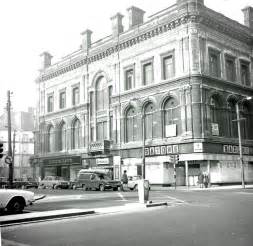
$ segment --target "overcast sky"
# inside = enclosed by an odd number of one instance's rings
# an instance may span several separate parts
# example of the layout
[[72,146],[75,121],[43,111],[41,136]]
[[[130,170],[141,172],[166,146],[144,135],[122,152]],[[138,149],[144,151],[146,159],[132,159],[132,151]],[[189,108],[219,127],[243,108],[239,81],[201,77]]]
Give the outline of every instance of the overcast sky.
[[[40,66],[40,60],[39,55],[44,51],[48,51],[54,56],[53,61],[54,62],[71,52],[77,50],[81,43],[81,38],[80,33],[87,28],[93,31],[92,37],[92,41],[96,40],[111,34],[111,24],[110,17],[119,12],[124,15],[127,20],[127,8],[133,5],[138,7],[146,11],[145,20],[152,14],[165,8],[175,3],[175,0],[73,0],[0,0],[0,107],[0,114],[5,109],[7,97],[7,90],[13,91],[12,100],[13,104],[12,106],[13,110],[26,110],[30,106],[35,106],[35,85],[34,81],[37,77]],[[253,0],[205,0],[205,5],[243,24],[243,16],[241,9],[248,5],[253,6]],[[124,21],[125,29],[127,24]]]

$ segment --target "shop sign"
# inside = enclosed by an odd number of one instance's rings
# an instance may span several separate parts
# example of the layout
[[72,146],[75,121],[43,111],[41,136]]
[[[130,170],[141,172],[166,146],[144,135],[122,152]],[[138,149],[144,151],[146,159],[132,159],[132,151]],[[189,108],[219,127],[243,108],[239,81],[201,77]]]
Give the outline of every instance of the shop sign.
[[96,164],[99,165],[108,165],[109,163],[109,158],[98,158],[100,159],[96,159]]
[[[239,152],[239,146],[235,145],[223,145],[223,151],[224,153],[239,154],[240,150]],[[242,154],[244,154],[249,155],[249,147],[242,147]]]
[[203,152],[203,143],[194,143],[194,152]]
[[162,146],[148,147],[145,147],[144,152],[145,156],[154,156],[165,155],[169,155],[174,153],[178,153],[179,151],[178,145],[166,145]]
[[104,141],[99,141],[90,143],[90,146],[89,151],[92,152],[103,152],[110,149],[110,141],[106,140],[102,140]]
[[219,125],[217,123],[213,123],[211,124],[212,128],[212,135],[215,136],[219,136]]
[[80,166],[81,162],[81,157],[79,156],[74,156],[70,157],[63,157],[48,159],[44,159],[43,162],[44,165],[68,165],[79,164]]
[[164,126],[166,127],[165,131],[166,133],[166,137],[175,137],[176,135],[176,126],[178,125],[174,124],[172,124]]

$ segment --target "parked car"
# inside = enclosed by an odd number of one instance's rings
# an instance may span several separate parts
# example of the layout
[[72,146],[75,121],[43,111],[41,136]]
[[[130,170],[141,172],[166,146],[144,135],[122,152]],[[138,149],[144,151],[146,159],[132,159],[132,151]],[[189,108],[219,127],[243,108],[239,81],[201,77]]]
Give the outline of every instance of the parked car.
[[27,205],[32,205],[35,200],[34,196],[34,192],[21,190],[9,189],[0,189],[0,211],[3,211],[7,210],[9,212],[14,213],[18,213],[23,211],[24,207],[29,206]]
[[13,184],[12,188],[20,188],[24,189],[33,188],[38,188],[38,184],[39,185],[37,181],[31,178],[26,178],[28,179],[15,179],[13,180]]
[[69,188],[69,182],[62,177],[56,176],[46,176],[43,180],[39,182],[39,187],[42,188],[50,188],[54,189],[61,188],[65,188],[65,189]]
[[[138,175],[134,176],[128,176],[128,188],[131,190],[138,190],[138,184],[139,180],[143,179],[142,178],[142,176]],[[149,186],[149,191],[150,189],[150,184]]]
[[5,177],[0,177],[0,188],[5,188],[8,184],[8,179]]
[[121,189],[121,182],[119,181],[112,180],[107,174],[102,171],[96,171],[84,169],[80,170],[77,176],[77,179],[73,182],[71,182],[71,186],[73,189],[82,188],[85,190],[89,189],[93,189],[103,191],[107,189],[110,189],[117,190]]

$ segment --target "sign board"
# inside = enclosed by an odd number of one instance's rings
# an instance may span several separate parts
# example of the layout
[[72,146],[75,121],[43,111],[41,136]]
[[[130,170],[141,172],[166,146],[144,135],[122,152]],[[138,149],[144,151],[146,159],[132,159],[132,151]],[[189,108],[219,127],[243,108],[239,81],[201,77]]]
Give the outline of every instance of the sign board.
[[99,165],[108,165],[109,163],[109,158],[98,158],[100,159],[96,159],[96,164]]
[[176,135],[176,126],[178,125],[174,124],[169,124],[171,125],[166,125],[165,128],[165,133],[166,137],[175,137]]
[[194,152],[203,152],[203,143],[194,143]]
[[212,130],[212,135],[215,136],[219,136],[219,124],[215,123],[214,123],[211,124]]

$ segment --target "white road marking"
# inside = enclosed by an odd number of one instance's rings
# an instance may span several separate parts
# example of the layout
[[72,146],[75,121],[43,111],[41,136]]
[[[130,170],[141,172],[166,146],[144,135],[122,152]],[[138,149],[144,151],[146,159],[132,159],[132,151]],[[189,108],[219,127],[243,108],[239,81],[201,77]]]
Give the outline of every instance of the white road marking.
[[183,200],[181,200],[171,196],[167,196],[168,198],[173,200],[174,201],[184,203],[186,202]]
[[[15,241],[13,241],[2,239],[2,246],[31,246],[27,244],[25,244],[19,243]],[[0,242],[0,246],[1,246],[1,240]]]
[[119,197],[120,197],[122,201],[127,201],[121,193],[117,193]]

